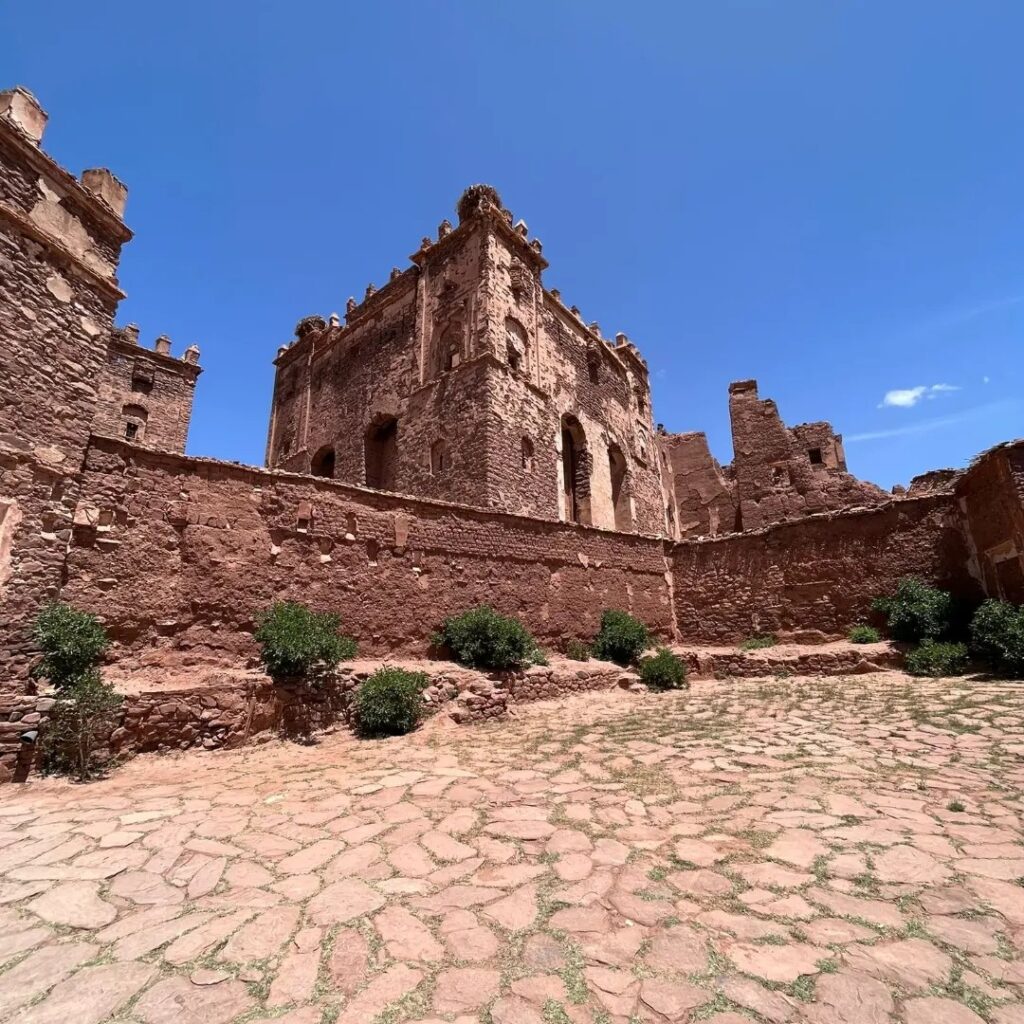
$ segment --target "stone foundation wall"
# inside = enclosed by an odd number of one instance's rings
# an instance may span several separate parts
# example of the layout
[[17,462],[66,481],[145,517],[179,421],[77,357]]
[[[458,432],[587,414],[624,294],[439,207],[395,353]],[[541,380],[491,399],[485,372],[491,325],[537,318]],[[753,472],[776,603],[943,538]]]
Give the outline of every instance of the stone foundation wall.
[[[275,685],[264,675],[208,672],[200,686],[126,694],[118,726],[110,734],[107,755],[126,758],[142,752],[230,748],[278,736],[302,738],[350,724],[353,695],[370,673],[342,665],[333,683],[320,687]],[[637,676],[609,664],[596,662],[540,666],[521,673],[488,675],[454,666],[449,670],[432,672],[424,695],[429,715],[445,710],[455,722],[465,723],[503,716],[516,704],[632,684]],[[23,779],[32,769],[37,748],[24,742],[21,735],[30,730],[45,731],[54,702],[52,695],[0,695],[0,783]]]
[[689,677],[695,679],[714,679],[803,676],[831,676],[868,673],[903,668],[904,654],[887,643],[881,643],[832,649],[789,651],[777,651],[771,648],[750,652],[737,649],[677,648],[676,653],[686,662]]

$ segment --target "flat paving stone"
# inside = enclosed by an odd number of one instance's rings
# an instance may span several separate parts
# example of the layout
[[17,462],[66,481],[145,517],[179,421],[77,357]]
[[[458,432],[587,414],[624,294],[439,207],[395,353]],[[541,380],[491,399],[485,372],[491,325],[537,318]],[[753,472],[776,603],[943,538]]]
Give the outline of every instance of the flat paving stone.
[[99,929],[111,923],[118,917],[116,908],[99,897],[99,885],[95,882],[66,882],[55,886],[28,904],[28,909],[48,923],[83,929]]
[[[139,756],[93,786],[76,786],[48,777],[5,791],[0,808],[0,1020],[46,1024],[132,1020],[144,1024],[235,1024],[237,1019],[299,1024],[362,1024],[382,1017],[417,1024],[561,1024],[765,1021],[780,1024],[979,1024],[1021,1024],[1024,1005],[1024,846],[1019,801],[1024,779],[1024,687],[1010,680],[909,680],[897,673],[869,673],[838,679],[695,680],[685,693],[592,692],[558,701],[519,705],[514,717],[460,728],[436,715],[411,735],[367,744],[340,730],[309,746],[274,743],[205,755]],[[952,998],[952,967],[977,1004]]]

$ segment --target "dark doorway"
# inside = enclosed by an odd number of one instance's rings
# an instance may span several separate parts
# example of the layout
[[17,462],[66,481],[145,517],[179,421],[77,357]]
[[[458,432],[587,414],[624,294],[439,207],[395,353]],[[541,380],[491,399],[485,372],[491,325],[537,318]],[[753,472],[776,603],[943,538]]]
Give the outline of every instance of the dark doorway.
[[365,466],[366,486],[380,490],[394,490],[396,485],[397,467],[397,447],[398,425],[395,417],[389,417],[371,425],[366,435],[365,448]]
[[311,473],[316,476],[328,478],[333,478],[335,474],[335,452],[333,448],[329,446],[321,449],[314,457],[311,463]]

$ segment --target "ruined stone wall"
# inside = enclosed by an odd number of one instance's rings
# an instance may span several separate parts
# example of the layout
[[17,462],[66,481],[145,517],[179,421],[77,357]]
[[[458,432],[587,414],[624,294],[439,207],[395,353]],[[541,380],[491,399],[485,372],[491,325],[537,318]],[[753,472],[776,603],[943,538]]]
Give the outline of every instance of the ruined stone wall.
[[680,541],[674,548],[672,563],[677,630],[684,643],[735,643],[758,633],[801,634],[816,630],[827,637],[844,636],[850,626],[867,619],[872,598],[892,591],[899,578],[912,573],[965,596],[977,596],[977,585],[968,572],[968,550],[953,496],[938,495],[909,500],[897,500],[870,510],[832,513],[776,525],[761,531],[713,539]]
[[662,454],[667,496],[673,510],[674,528],[670,534],[676,538],[695,536],[715,536],[736,531],[738,526],[735,484],[711,454],[705,433],[689,433],[658,436],[658,446]]
[[741,529],[747,531],[829,510],[879,505],[892,497],[874,484],[859,480],[847,472],[841,442],[827,423],[806,424],[792,429],[785,427],[773,400],[759,400],[756,381],[740,381],[729,386],[734,456],[732,467],[739,501]]
[[182,359],[140,348],[134,341],[134,335],[115,330],[110,342],[102,374],[99,380],[96,413],[92,428],[97,433],[113,437],[125,437],[131,431],[133,443],[184,453],[186,445],[199,367]]
[[986,595],[1020,603],[1024,601],[1024,440],[1011,445],[1001,446],[984,454],[957,481],[955,492],[972,545],[976,568]]
[[365,653],[424,653],[431,633],[445,616],[484,602],[522,618],[545,644],[595,634],[604,607],[629,609],[665,636],[672,635],[672,614],[662,541],[358,490],[332,482],[167,455],[96,438],[83,477],[79,522],[69,552],[63,600],[103,615],[122,656],[156,645],[214,660],[252,657],[253,614],[276,599],[290,598],[339,612]]

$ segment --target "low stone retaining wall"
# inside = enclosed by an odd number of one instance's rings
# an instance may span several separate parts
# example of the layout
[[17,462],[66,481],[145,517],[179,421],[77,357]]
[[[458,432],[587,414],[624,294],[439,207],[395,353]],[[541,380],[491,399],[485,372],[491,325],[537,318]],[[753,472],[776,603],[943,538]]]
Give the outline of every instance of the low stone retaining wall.
[[[263,673],[209,670],[197,686],[126,693],[120,721],[109,737],[107,754],[121,758],[144,752],[234,747],[283,735],[295,738],[308,737],[349,722],[353,694],[377,666],[362,668],[342,666],[333,681],[322,686],[274,685]],[[423,693],[430,714],[445,710],[455,722],[466,723],[505,715],[514,704],[635,683],[637,676],[607,663],[560,662],[554,665],[533,667],[521,673],[485,674],[457,667],[429,673],[431,681]],[[0,783],[27,776],[36,748],[20,739],[25,732],[45,730],[54,701],[52,696],[21,695],[0,697]]]
[[771,676],[823,676],[861,674],[903,668],[904,654],[890,643],[858,645],[843,643],[834,643],[815,647],[783,646],[746,651],[735,648],[672,648],[686,662],[690,678],[702,679],[749,678]]
[[35,746],[23,740],[22,736],[44,729],[54,702],[53,697],[43,696],[0,694],[0,783],[16,780],[21,781],[28,773],[32,765]]

